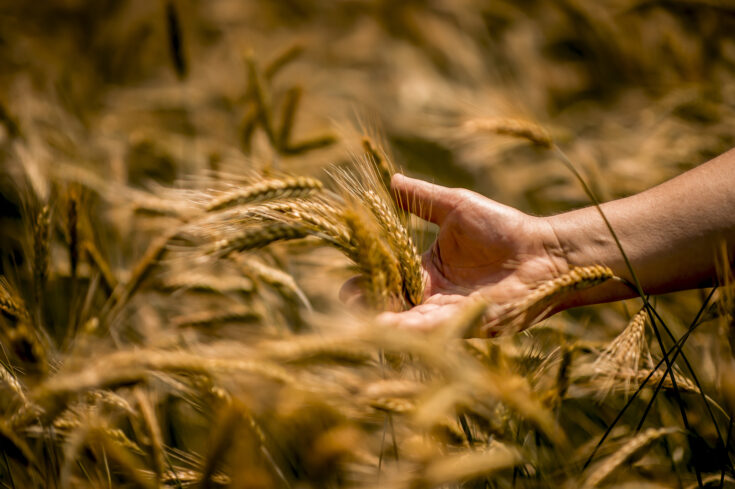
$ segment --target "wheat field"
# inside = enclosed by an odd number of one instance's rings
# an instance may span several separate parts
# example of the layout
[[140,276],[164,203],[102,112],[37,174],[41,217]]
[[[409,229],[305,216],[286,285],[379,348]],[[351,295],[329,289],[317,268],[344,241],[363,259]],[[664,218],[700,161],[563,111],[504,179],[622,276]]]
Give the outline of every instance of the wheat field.
[[[0,0],[0,367],[0,485],[5,488],[214,487],[257,488],[660,488],[735,487],[731,407],[735,408],[735,300],[731,270],[723,264],[718,287],[568,310],[519,333],[516,325],[534,318],[556,295],[618,279],[604,264],[570,270],[495,312],[490,324],[506,333],[488,338],[488,304],[474,302],[433,331],[413,331],[385,324],[380,313],[405,311],[426,299],[421,255],[436,235],[437,228],[400,209],[388,185],[395,172],[477,192],[535,215],[547,215],[640,192],[735,147],[735,2],[709,0],[416,1],[58,0],[31,2]],[[358,303],[339,300],[340,285],[357,274],[363,292]]]

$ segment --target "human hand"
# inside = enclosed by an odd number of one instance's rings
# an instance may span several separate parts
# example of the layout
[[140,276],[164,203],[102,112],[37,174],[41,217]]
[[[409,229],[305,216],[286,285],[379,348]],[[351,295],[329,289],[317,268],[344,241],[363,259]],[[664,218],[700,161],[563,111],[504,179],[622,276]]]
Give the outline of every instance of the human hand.
[[[411,329],[430,330],[448,321],[473,301],[482,300],[488,304],[488,322],[480,332],[483,336],[497,334],[501,325],[493,322],[493,311],[500,313],[504,306],[523,299],[540,283],[555,278],[570,269],[551,225],[543,218],[531,216],[465,189],[450,189],[398,174],[393,177],[391,185],[397,201],[403,208],[440,227],[436,240],[422,258],[427,282],[424,302],[408,311],[382,314],[381,319],[387,323]],[[561,309],[563,305],[559,302],[524,316],[525,324],[515,324],[514,328],[524,329],[532,322]]]

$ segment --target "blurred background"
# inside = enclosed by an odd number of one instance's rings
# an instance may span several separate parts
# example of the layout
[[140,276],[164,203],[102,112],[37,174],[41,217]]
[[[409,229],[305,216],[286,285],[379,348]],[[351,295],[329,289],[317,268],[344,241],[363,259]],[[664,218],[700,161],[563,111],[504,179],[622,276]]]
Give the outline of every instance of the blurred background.
[[[590,204],[581,187],[550,150],[485,129],[477,121],[511,121],[547,130],[603,201],[639,192],[735,147],[735,2],[724,0],[525,0],[335,0],[329,1],[267,0],[0,0],[0,274],[11,277],[31,254],[27,202],[52,202],[52,242],[74,242],[65,232],[69,202],[79,203],[79,233],[96,246],[86,251],[110,293],[117,279],[124,281],[150,241],[169,225],[167,189],[188,186],[203,175],[283,172],[323,177],[326,168],[348,162],[363,152],[363,136],[384,148],[401,171],[445,185],[471,188],[491,198],[533,214],[546,215]],[[350,275],[346,261],[332,262],[336,254],[302,253],[273,253],[270,262],[294,276],[318,312],[329,310],[341,282]],[[546,322],[547,347],[558,354],[559,338],[598,340],[616,335],[640,306],[639,300],[568,312]],[[167,301],[150,293],[140,303],[129,343],[144,345],[158,326],[169,324],[169,310],[195,308],[200,302],[179,301]],[[44,307],[55,312],[48,324],[67,324],[70,297],[83,301],[71,288],[64,246],[51,246],[53,288]],[[703,291],[689,291],[654,300],[678,338],[703,304]],[[686,343],[704,386],[711,390],[717,376],[714,354],[722,337],[702,333]],[[288,326],[300,325],[298,300],[282,313]],[[76,193],[71,172],[77,171],[92,192]],[[691,409],[692,424],[707,425],[701,408]],[[591,402],[587,411],[597,421],[602,408]],[[706,467],[710,452],[692,445]],[[712,427],[701,426],[699,433],[713,441]],[[236,344],[249,346],[238,328]],[[338,280],[323,280],[337,268]],[[716,332],[714,321],[700,331]],[[283,438],[300,431],[284,429]]]
[[[62,159],[87,161],[124,185],[169,184],[188,173],[232,157],[304,172],[345,159],[344,146],[356,127],[381,134],[399,167],[442,184],[472,187],[496,199],[531,212],[547,213],[586,203],[586,199],[557,161],[521,141],[471,131],[464,123],[475,117],[510,117],[533,121],[547,128],[605,200],[642,190],[733,147],[733,71],[735,67],[735,3],[715,0],[493,1],[462,0],[406,1],[254,1],[47,0],[42,2],[3,1],[0,10],[0,139],[2,159],[27,158],[49,162]],[[270,131],[265,131],[253,109],[253,77],[267,103]],[[286,144],[268,140],[288,118],[291,125]]]
[[[516,119],[544,127],[572,160],[602,201],[644,190],[735,146],[735,2],[707,0],[502,1],[457,0],[409,1],[342,1],[46,0],[42,2],[4,1],[0,4],[0,224],[0,247],[20,261],[22,200],[17,184],[21,172],[41,199],[54,192],[42,176],[71,165],[93,171],[116,188],[155,193],[209,170],[237,173],[274,170],[322,176],[326,167],[347,161],[360,151],[361,136],[366,134],[383,146],[399,169],[443,185],[467,187],[530,213],[544,215],[590,204],[582,189],[551,152],[516,139],[477,129],[476,120]],[[105,216],[111,226],[94,230],[116,266],[124,268],[127,256],[145,248],[138,240],[119,239],[154,227],[116,211]]]

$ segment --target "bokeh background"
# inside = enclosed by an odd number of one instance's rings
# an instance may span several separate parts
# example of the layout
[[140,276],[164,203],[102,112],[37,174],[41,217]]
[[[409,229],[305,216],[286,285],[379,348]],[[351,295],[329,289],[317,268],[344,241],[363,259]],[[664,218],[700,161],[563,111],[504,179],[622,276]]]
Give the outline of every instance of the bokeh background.
[[[602,201],[636,193],[679,174],[735,146],[735,2],[723,0],[525,0],[347,0],[325,1],[285,0],[65,0],[21,1],[0,0],[0,245],[3,275],[12,276],[26,265],[28,200],[56,201],[63,210],[67,193],[52,181],[76,179],[67,172],[81,171],[93,191],[82,202],[93,226],[86,231],[110,265],[112,280],[129,278],[132,266],[170,218],[161,207],[169,188],[186,187],[202,175],[283,172],[323,177],[326,168],[354,160],[364,135],[380,143],[400,170],[443,185],[471,188],[491,198],[533,214],[547,215],[590,204],[580,185],[552,152],[519,139],[477,129],[476,120],[516,120],[546,128]],[[599,341],[618,333],[641,304],[631,301],[573,311],[548,320],[540,334],[549,352],[567,340]],[[276,254],[272,262],[292,274],[319,313],[333,310],[339,285],[351,274],[344,262],[305,246],[307,253]],[[695,360],[702,384],[713,389],[718,377],[716,321],[687,343],[685,352]],[[703,303],[704,291],[692,291],[655,299],[656,307],[678,337]],[[60,245],[51,248],[52,282],[46,307],[58,326],[68,314],[66,259]],[[166,314],[203,303],[173,304],[148,296],[132,318],[152,331],[166,323]],[[694,406],[690,418],[707,444],[694,446],[704,469],[715,438],[701,407]],[[304,326],[293,300],[278,321]],[[195,440],[204,440],[214,421],[196,419]],[[297,445],[290,428],[276,419],[274,431]],[[175,427],[188,425],[173,418],[166,443],[178,447]],[[57,211],[53,234],[62,242],[63,211]],[[672,426],[675,402],[656,414]],[[599,417],[610,419],[623,402],[615,401]],[[580,410],[589,414],[599,408],[589,405]],[[148,333],[136,331],[132,344]],[[651,473],[663,474],[660,463]]]
[[[18,164],[37,175],[35,192],[50,193],[40,176],[67,163],[89,168],[120,188],[155,191],[207,170],[240,172],[268,169],[320,176],[327,166],[343,163],[360,151],[360,135],[366,134],[383,144],[400,170],[445,185],[472,188],[493,199],[542,216],[590,204],[580,186],[552,153],[517,139],[472,129],[472,119],[512,118],[546,127],[602,201],[642,191],[735,146],[735,3],[711,0],[643,1],[358,1],[117,1],[51,0],[42,2],[1,2],[0,19],[0,158],[6,174],[0,182],[4,250],[19,248],[21,198],[15,184]],[[141,247],[118,238],[130,234],[138,223],[117,215],[114,229],[96,231],[123,248],[119,255]],[[124,267],[124,256],[111,257]]]

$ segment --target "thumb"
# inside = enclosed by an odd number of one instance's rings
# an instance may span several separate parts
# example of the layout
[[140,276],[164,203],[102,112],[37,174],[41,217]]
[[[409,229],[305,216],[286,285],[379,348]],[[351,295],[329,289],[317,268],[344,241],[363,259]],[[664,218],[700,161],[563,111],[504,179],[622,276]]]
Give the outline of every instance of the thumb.
[[433,184],[422,180],[410,178],[400,174],[394,174],[391,180],[391,187],[395,199],[400,208],[412,213],[427,221],[440,225],[448,213],[453,209],[456,198],[452,189]]

